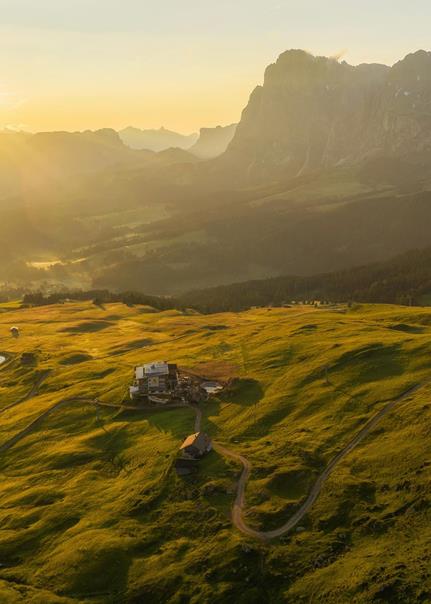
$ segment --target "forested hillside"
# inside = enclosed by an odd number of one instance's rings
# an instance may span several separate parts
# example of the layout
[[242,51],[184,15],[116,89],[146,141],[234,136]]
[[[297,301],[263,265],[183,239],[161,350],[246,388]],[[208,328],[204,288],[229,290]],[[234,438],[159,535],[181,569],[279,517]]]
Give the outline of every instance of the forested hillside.
[[306,277],[284,276],[271,279],[251,281],[191,292],[180,297],[181,303],[188,303],[205,312],[219,312],[225,310],[239,310],[254,306],[273,305],[278,306],[292,301],[365,302],[391,303],[409,305],[429,304],[431,300],[431,247],[423,250],[412,251],[386,262],[377,263],[337,272]]

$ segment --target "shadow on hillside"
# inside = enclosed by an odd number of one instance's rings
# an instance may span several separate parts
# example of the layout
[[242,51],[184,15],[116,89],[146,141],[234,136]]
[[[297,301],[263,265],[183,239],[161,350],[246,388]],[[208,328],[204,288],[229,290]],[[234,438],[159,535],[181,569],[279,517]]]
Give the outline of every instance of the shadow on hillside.
[[73,365],[83,363],[91,360],[94,358],[90,355],[85,353],[76,353],[65,357],[59,361],[59,364],[64,365]]
[[148,421],[149,425],[160,432],[169,433],[175,438],[179,440],[183,439],[188,435],[194,432],[195,415],[191,408],[179,408],[175,409],[157,409],[145,411],[138,411],[124,410],[117,414],[116,420],[123,421],[127,420],[128,423],[141,422],[144,420]]
[[389,326],[389,329],[406,333],[423,333],[425,330],[425,328],[421,326],[405,324],[403,323],[396,323],[398,324],[393,324]]
[[154,344],[154,340],[147,338],[143,338],[145,339],[140,339],[129,342],[125,345],[119,346],[112,348],[110,354],[113,355],[121,355],[131,351],[144,348],[150,346]]
[[90,322],[85,322],[73,325],[60,330],[61,332],[74,334],[75,333],[90,333],[97,332],[112,326],[113,323],[106,321],[88,321]]
[[244,406],[254,405],[263,399],[265,393],[261,384],[256,380],[249,378],[235,378],[226,389],[222,391],[219,397],[223,403],[232,403]]

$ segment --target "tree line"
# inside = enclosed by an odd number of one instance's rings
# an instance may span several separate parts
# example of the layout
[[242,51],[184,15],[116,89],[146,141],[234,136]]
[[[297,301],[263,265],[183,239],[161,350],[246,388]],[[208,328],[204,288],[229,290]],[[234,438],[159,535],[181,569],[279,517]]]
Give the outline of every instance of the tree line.
[[245,282],[193,291],[174,297],[154,296],[132,291],[128,292],[114,293],[108,290],[68,291],[45,294],[41,292],[26,293],[23,298],[23,305],[41,305],[61,303],[67,300],[90,300],[99,305],[111,302],[119,302],[129,305],[147,305],[159,310],[177,309],[182,310],[191,309],[203,313],[244,310],[248,308],[271,305],[276,306],[302,301],[351,302],[387,303],[407,305],[420,305],[426,303],[426,296],[431,294],[431,248],[409,252],[390,260],[341,271],[311,276],[285,276]]

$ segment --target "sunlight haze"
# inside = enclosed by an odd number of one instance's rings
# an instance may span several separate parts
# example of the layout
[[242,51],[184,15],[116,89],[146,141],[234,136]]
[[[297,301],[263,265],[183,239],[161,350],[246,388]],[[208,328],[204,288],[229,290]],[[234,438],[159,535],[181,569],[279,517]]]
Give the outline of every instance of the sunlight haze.
[[429,3],[420,0],[410,3],[407,15],[404,2],[365,2],[355,5],[337,0],[325,3],[315,0],[298,1],[284,0],[220,0],[216,3],[208,0],[115,1],[111,0],[38,0],[0,0],[0,126],[27,129],[31,131],[64,129],[77,130],[105,127],[121,128],[131,124],[141,127],[166,127],[185,132],[197,131],[201,126],[212,126],[238,121],[252,89],[262,81],[265,66],[274,61],[281,52],[289,48],[305,48],[318,55],[342,55],[349,63],[382,62],[390,64],[409,52],[429,44],[428,24],[431,11]]

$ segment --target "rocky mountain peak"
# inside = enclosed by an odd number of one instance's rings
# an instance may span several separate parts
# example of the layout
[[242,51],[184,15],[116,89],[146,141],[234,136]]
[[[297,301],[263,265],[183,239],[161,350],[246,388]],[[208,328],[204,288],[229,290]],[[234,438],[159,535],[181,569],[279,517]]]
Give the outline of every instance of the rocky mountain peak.
[[431,102],[431,52],[421,51],[410,54],[392,67],[376,64],[363,64],[356,66],[331,58],[315,56],[303,50],[294,49],[282,53],[277,60],[266,69],[263,86],[254,89],[237,129],[236,134],[226,153],[236,166],[242,166],[247,177],[257,181],[277,176],[295,176],[307,171],[358,161],[380,154],[396,155],[402,153],[404,148],[411,152],[414,147],[422,151],[431,146],[431,114],[428,109]]

